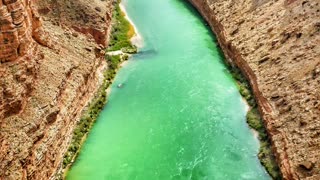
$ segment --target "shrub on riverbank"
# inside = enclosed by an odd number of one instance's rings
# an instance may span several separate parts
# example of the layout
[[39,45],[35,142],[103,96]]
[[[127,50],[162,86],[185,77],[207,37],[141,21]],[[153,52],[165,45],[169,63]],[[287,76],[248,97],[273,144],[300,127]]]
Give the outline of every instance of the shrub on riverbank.
[[76,157],[81,146],[83,139],[85,136],[90,130],[99,113],[100,113],[103,107],[106,102],[106,93],[105,89],[108,87],[109,83],[106,81],[104,81],[97,94],[93,101],[92,101],[76,126],[73,135],[70,146],[69,147],[64,157],[63,164],[63,168],[65,168],[69,165],[73,163],[73,161]]
[[[72,137],[71,143],[67,151],[64,156],[63,163],[63,169],[68,170],[77,157],[80,149],[87,135],[91,129],[94,123],[107,102],[107,94],[106,90],[112,83],[118,69],[119,69],[121,62],[128,60],[129,56],[126,54],[121,55],[106,55],[106,59],[108,67],[104,73],[103,72],[104,78],[103,82],[101,85],[94,98],[87,107],[82,116],[77,124]],[[107,51],[111,51],[120,50],[125,51],[128,53],[133,53],[137,52],[137,48],[130,42],[130,37],[127,33],[131,31],[129,22],[125,18],[120,9],[119,5],[116,5],[113,16],[115,22],[113,28],[111,36],[110,45]]]
[[279,169],[274,156],[271,150],[271,146],[270,141],[268,138],[267,133],[264,126],[262,121],[261,116],[256,106],[247,113],[247,121],[250,127],[251,127],[256,130],[259,134],[260,143],[260,147],[259,151],[258,156],[262,164],[266,169],[273,179],[281,179],[281,177],[279,173]]
[[248,125],[253,129],[257,131],[259,135],[260,145],[258,156],[262,165],[266,168],[267,171],[273,179],[277,179],[275,180],[281,179],[279,168],[275,160],[275,158],[271,149],[271,144],[269,139],[260,114],[249,83],[238,68],[234,67],[230,65],[227,65],[228,68],[230,72],[233,77],[237,82],[238,88],[240,93],[246,100],[250,106],[250,109],[246,116]]
[[103,108],[107,101],[107,96],[106,89],[111,85],[114,78],[119,67],[122,62],[128,59],[126,55],[122,56],[118,55],[112,56],[107,55],[106,58],[108,65],[108,69],[104,73],[104,80],[95,97],[91,102],[82,116],[75,129],[73,135],[70,145],[64,157],[63,164],[63,169],[67,168],[67,166],[71,165],[76,158],[78,154],[82,144],[87,134],[88,134]]
[[137,47],[133,45],[130,41],[130,39],[135,34],[131,32],[133,28],[131,24],[128,22],[120,8],[119,4],[117,4],[114,11],[113,16],[112,27],[108,51],[113,51],[122,50],[123,52],[132,54],[137,52]]

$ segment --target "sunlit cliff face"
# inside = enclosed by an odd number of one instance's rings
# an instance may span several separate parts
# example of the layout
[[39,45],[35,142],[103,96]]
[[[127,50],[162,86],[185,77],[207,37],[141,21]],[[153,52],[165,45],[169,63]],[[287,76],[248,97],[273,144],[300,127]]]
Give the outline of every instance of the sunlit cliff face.
[[273,146],[273,151],[276,157],[284,179],[320,179],[319,149],[320,145],[319,127],[320,107],[319,99],[320,71],[320,50],[319,46],[320,36],[320,5],[319,1],[303,0],[252,0],[236,3],[232,0],[190,0],[207,20],[216,32],[223,50],[242,71],[247,76],[253,90]]
[[33,45],[32,40],[32,24],[31,17],[32,19],[31,13],[32,13],[30,8],[31,2],[26,0],[2,0],[0,3],[0,15],[1,19],[0,28],[0,59],[1,63],[7,62],[9,61],[13,61],[24,55],[28,53]]
[[[98,87],[98,74],[102,71],[105,64],[102,48],[90,34],[84,34],[73,29],[71,24],[77,24],[78,19],[64,19],[64,17],[81,17],[84,12],[92,17],[102,16],[100,22],[93,18],[87,18],[88,24],[108,31],[111,21],[104,16],[111,17],[112,5],[110,1],[98,1],[80,0],[72,1],[78,5],[65,3],[71,1],[57,0],[0,0],[0,179],[49,179],[56,174],[61,164],[63,156],[68,146],[72,132],[83,109],[90,100]],[[98,7],[104,11],[98,12],[93,8]],[[62,15],[54,12],[64,13]],[[41,11],[44,8],[47,12]]]

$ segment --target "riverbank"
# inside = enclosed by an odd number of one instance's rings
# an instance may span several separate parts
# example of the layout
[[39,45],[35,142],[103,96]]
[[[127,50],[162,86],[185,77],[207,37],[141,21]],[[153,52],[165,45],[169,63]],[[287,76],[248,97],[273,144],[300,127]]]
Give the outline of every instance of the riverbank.
[[133,24],[130,23],[126,17],[125,11],[123,7],[121,9],[121,1],[119,0],[114,10],[113,19],[113,26],[110,39],[109,46],[107,49],[108,52],[117,51],[121,50],[123,53],[127,53],[131,54],[137,52],[137,47],[133,44],[131,40],[136,34],[136,29]]
[[[251,69],[247,67],[247,63],[241,58],[241,55],[235,53],[231,47],[230,42],[227,42],[223,33],[223,25],[217,20],[215,16],[210,16],[212,13],[206,3],[201,3],[196,0],[188,0],[198,11],[202,16],[208,23],[215,34],[217,38],[218,43],[221,48],[220,54],[225,57],[225,63],[233,77],[237,82],[240,93],[247,102],[250,107],[247,116],[247,122],[249,126],[253,129],[259,133],[260,147],[258,156],[262,165],[266,168],[267,171],[273,179],[281,179],[281,176],[279,168],[271,148],[271,141],[266,130],[266,128],[259,110],[259,108],[261,109],[256,102],[258,91],[254,75],[252,75]],[[259,103],[262,104],[260,99]],[[254,88],[252,91],[252,87]]]
[[80,152],[81,148],[87,137],[91,129],[98,117],[103,108],[107,102],[107,97],[110,92],[109,88],[112,83],[115,76],[119,68],[123,66],[124,62],[128,60],[129,56],[137,52],[137,47],[132,43],[131,39],[138,35],[133,24],[127,20],[124,8],[120,8],[120,1],[119,0],[113,12],[112,28],[110,38],[110,43],[105,56],[106,61],[108,66],[103,73],[102,82],[100,87],[95,96],[86,109],[83,114],[74,131],[70,146],[64,156],[63,163],[63,175],[59,176],[64,180],[66,176],[73,163],[75,162]]
[[248,81],[246,79],[243,75],[239,68],[236,67],[229,64],[226,64],[231,74],[236,81],[238,86],[239,91],[241,95],[244,99],[249,107],[248,111],[246,116],[248,125],[253,129],[255,136],[259,139],[260,145],[258,156],[261,163],[266,169],[267,171],[273,179],[281,179],[281,177],[277,163],[271,149],[271,143],[265,128],[263,122],[262,118],[258,109],[258,106],[255,99]]
[[127,14],[125,7],[125,5],[123,1],[121,1],[121,3],[119,5],[120,9],[123,13],[124,18],[129,22],[130,28],[127,34],[130,39],[131,43],[137,47],[138,48],[142,48],[143,46],[143,39],[136,26]]

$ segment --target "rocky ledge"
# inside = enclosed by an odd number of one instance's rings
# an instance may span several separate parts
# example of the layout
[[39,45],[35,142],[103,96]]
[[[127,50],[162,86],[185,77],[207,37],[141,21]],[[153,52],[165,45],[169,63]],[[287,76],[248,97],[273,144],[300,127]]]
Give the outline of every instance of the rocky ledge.
[[242,1],[226,0],[189,0],[199,11],[207,21],[216,35],[228,61],[239,68],[250,82],[272,144],[272,148],[284,179],[320,179],[320,52],[320,2],[312,0],[246,0]]
[[83,109],[91,99],[97,89],[102,70],[105,66],[104,51],[107,44],[111,23],[111,14],[113,5],[111,0],[25,0],[0,0],[0,139],[0,179],[53,179],[57,171],[61,166],[64,154],[68,147],[75,126]]

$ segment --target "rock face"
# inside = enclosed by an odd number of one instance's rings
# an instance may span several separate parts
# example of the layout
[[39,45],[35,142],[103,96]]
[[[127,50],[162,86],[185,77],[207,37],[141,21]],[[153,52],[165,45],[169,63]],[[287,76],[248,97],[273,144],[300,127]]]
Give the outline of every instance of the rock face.
[[246,0],[242,1],[228,0],[188,0],[195,6],[208,22],[215,33],[224,52],[230,62],[239,67],[250,82],[263,117],[266,128],[270,136],[273,148],[284,179],[320,179],[320,45],[320,0]]
[[105,66],[103,49],[107,44],[111,23],[111,13],[113,5],[111,0],[40,0],[0,0],[0,129],[0,179],[53,179],[55,174],[60,167],[63,157],[71,138],[72,132],[82,111],[99,86],[100,73]]
[[11,1],[7,0],[5,1],[0,1],[0,14],[1,18],[0,29],[1,30],[0,35],[0,43],[1,41],[0,48],[1,49],[0,56],[0,62],[6,62],[16,60],[19,56],[23,56],[27,53],[28,49],[32,47],[32,40],[31,42],[32,36],[31,37],[32,30],[31,25],[32,21],[31,20],[32,16],[28,5],[24,4],[20,1]]

